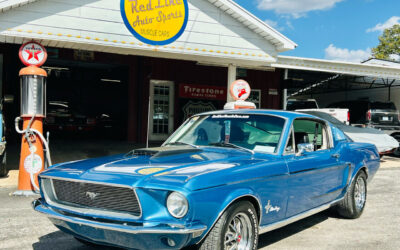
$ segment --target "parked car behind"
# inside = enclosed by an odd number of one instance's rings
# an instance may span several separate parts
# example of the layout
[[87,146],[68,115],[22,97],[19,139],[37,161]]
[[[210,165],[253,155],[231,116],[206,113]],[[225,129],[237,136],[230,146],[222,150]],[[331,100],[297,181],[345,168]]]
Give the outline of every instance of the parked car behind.
[[303,113],[313,115],[328,121],[340,129],[349,137],[354,141],[357,142],[371,143],[375,145],[378,150],[380,155],[383,155],[391,153],[399,147],[399,143],[396,139],[380,130],[366,127],[366,128],[350,126],[344,124],[340,121],[326,113],[317,111],[300,111]]
[[334,206],[343,217],[357,219],[363,212],[367,196],[367,183],[378,170],[380,162],[378,151],[373,144],[351,142],[339,129],[322,119],[306,114],[281,111],[251,110],[224,110],[199,114],[189,118],[161,147],[138,149],[121,155],[57,164],[40,174],[41,198],[34,201],[33,206],[36,211],[46,214],[59,229],[76,237],[83,242],[137,249],[180,249],[189,245],[197,245],[202,250],[239,249],[248,250],[257,249],[258,234],[270,231]]
[[330,104],[327,108],[345,108],[349,109],[350,113],[350,123],[357,125],[363,125],[380,129],[384,130],[385,129],[400,128],[399,116],[399,112],[395,106],[393,102],[374,102],[366,100],[355,100],[351,101],[344,101]]
[[49,101],[47,108],[47,113],[46,118],[44,122],[45,129],[51,131],[67,131],[71,132],[88,131],[92,131],[96,128],[97,120],[95,116],[91,116],[79,111],[79,110],[68,102],[60,101]]
[[[352,101],[344,101],[330,104],[328,107],[335,108],[348,108],[350,112],[350,124],[356,126],[365,127],[369,127],[382,130],[382,131],[396,139],[400,143],[400,132],[399,111],[393,102],[375,102],[367,100],[354,100]],[[400,150],[398,147],[394,152],[398,157],[400,154]]]

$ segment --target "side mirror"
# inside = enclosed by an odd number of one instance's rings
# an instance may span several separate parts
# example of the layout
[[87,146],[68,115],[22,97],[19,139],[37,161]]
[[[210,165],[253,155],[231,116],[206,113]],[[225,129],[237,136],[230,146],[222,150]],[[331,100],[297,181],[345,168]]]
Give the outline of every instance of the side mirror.
[[313,152],[314,150],[314,145],[311,143],[302,143],[297,145],[298,149],[298,153],[297,151],[296,156],[300,156],[301,155],[305,152]]

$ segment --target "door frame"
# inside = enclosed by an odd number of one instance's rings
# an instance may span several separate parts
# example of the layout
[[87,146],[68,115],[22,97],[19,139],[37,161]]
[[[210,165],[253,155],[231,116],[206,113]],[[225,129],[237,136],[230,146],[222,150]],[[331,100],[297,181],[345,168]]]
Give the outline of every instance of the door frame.
[[[150,95],[149,124],[148,132],[149,134],[149,140],[154,141],[162,141],[166,140],[173,131],[174,127],[174,103],[175,99],[174,98],[175,94],[174,89],[174,83],[173,81],[163,80],[157,80],[151,79],[150,82],[149,91]],[[154,87],[156,86],[168,86],[170,89],[169,93],[169,97],[168,130],[168,134],[154,134],[153,131],[153,127],[154,105]]]

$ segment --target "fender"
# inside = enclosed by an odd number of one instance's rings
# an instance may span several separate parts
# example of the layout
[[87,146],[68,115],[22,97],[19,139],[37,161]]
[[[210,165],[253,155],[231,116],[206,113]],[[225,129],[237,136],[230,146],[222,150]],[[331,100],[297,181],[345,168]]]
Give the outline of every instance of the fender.
[[343,193],[344,195],[347,191],[347,190],[352,184],[355,178],[360,171],[365,171],[367,178],[368,181],[369,172],[365,162],[364,160],[363,162],[361,162],[355,167],[354,168],[351,174],[351,176],[348,182],[348,184],[345,189]]
[[201,242],[206,236],[209,232],[214,226],[218,220],[230,205],[234,203],[236,201],[246,197],[250,197],[256,200],[258,204],[258,207],[254,207],[259,211],[259,224],[260,224],[262,216],[262,205],[260,201],[261,200],[255,192],[251,189],[236,189],[238,190],[234,190],[229,194],[221,205],[219,211],[220,211],[216,217],[212,219],[212,224],[210,224],[200,240],[199,239],[197,243]]

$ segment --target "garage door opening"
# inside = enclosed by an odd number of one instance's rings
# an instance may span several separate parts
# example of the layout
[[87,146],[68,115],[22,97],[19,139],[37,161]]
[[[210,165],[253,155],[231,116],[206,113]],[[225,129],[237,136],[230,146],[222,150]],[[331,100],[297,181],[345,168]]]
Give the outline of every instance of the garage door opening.
[[59,139],[76,139],[81,140],[99,137],[103,139],[120,140],[126,140],[127,125],[128,89],[127,81],[128,75],[128,68],[120,65],[61,61],[63,62],[50,61],[45,68],[48,72],[47,87],[47,116],[44,123],[44,131],[50,131],[52,141]]

